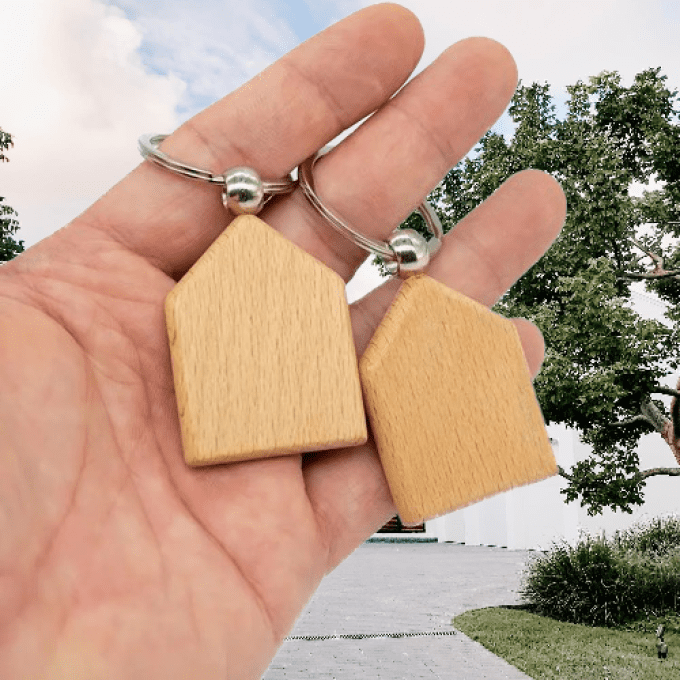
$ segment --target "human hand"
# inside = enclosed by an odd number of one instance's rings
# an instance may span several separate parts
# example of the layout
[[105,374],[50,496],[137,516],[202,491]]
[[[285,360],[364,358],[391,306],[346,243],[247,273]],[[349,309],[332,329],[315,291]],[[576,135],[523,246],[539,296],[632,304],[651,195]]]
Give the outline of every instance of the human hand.
[[[193,470],[184,464],[163,311],[164,297],[231,220],[215,188],[189,181],[144,163],[75,221],[0,269],[0,434],[0,677],[9,679],[259,678],[321,579],[395,512],[373,445]],[[171,156],[218,173],[233,165],[251,165],[265,178],[281,177],[346,128],[382,106],[376,114],[316,166],[315,182],[327,205],[372,237],[385,238],[502,113],[517,83],[514,63],[504,48],[489,40],[473,39],[456,44],[387,103],[413,70],[424,47],[421,29],[413,15],[396,5],[376,5],[353,15],[294,50],[249,83],[183,125],[162,146]],[[512,178],[450,234],[428,273],[489,306],[543,253],[560,228],[564,215],[564,197],[553,179],[533,171]],[[299,191],[266,207],[259,217],[348,280],[366,255],[323,222]],[[395,292],[391,282],[351,307],[357,352],[363,351]],[[544,352],[541,336],[531,323],[516,321],[531,372],[537,372]]]

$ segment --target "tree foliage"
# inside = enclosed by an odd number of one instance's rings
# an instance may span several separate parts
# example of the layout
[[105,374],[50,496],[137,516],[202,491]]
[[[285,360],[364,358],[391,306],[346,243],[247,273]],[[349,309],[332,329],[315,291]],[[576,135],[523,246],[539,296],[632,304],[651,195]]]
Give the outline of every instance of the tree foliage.
[[[14,239],[15,235],[19,228],[18,222],[16,218],[17,214],[15,210],[4,203],[4,197],[0,196],[0,262],[5,262],[13,258],[24,250],[24,246],[23,241]],[[4,162],[9,160],[5,152],[13,145],[12,136],[0,128],[0,162]]]
[[[546,420],[576,428],[584,441],[592,446],[592,455],[569,470],[560,470],[569,483],[564,491],[568,501],[579,499],[592,515],[609,506],[631,512],[631,506],[642,503],[645,480],[653,474],[680,474],[678,466],[641,472],[636,447],[642,434],[655,431],[664,436],[673,453],[679,453],[672,415],[658,396],[675,392],[661,387],[666,377],[678,367],[678,338],[680,327],[680,238],[680,133],[677,92],[669,90],[659,68],[641,71],[627,88],[616,72],[606,72],[569,87],[563,115],[559,115],[547,84],[519,85],[508,112],[516,127],[510,140],[490,130],[472,154],[453,169],[432,195],[447,230],[492,193],[512,174],[529,167],[547,171],[561,183],[568,201],[568,218],[559,238],[541,260],[517,282],[496,307],[505,315],[532,318],[546,339],[546,361],[534,385]],[[631,305],[632,282],[640,281],[669,304],[669,325],[641,318]],[[656,182],[639,197],[630,191],[635,182],[647,185],[652,178]]]

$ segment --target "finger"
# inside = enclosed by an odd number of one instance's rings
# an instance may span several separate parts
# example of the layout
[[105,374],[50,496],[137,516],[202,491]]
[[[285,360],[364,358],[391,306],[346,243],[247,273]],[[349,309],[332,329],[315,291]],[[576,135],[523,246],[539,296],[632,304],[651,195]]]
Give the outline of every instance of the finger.
[[[442,247],[426,273],[452,288],[489,307],[493,306],[518,278],[534,264],[548,248],[559,232],[564,221],[566,210],[566,201],[560,185],[549,175],[535,170],[527,170],[512,176],[490,197],[458,223],[444,239]],[[362,354],[375,329],[387,310],[400,284],[397,279],[389,282],[355,304],[353,319],[357,351]]]
[[528,368],[532,378],[536,377],[540,371],[544,359],[545,351],[545,343],[541,332],[536,325],[525,319],[520,318],[518,319],[512,319],[520,338]]
[[303,459],[303,472],[308,495],[313,508],[326,553],[326,572],[331,571],[373,533],[395,515],[396,511],[379,458],[370,439],[367,444],[349,449],[329,451]]
[[[501,114],[513,93],[517,78],[515,63],[505,48],[492,40],[475,38],[462,41],[451,47],[332,152],[317,163],[315,170],[315,186],[323,203],[361,233],[379,239],[386,238],[473,145]],[[267,222],[348,279],[365,257],[365,252],[334,231],[310,206],[300,190],[291,197],[275,205],[265,216]]]
[[[398,5],[382,4],[358,12],[302,44],[238,90],[191,119],[163,143],[163,150],[180,161],[218,173],[235,165],[251,165],[267,180],[281,177],[338,134],[382,105],[404,82],[422,55],[423,32],[414,14]],[[191,181],[145,162],[82,216],[171,275],[180,275],[193,264],[231,220],[221,204],[219,188],[203,183]]]
[[490,307],[541,257],[559,233],[566,215],[566,200],[561,187],[550,175],[534,170],[527,170],[512,176],[486,201],[464,218],[446,237],[441,251],[433,262],[428,273],[471,298]]
[[[540,257],[558,234],[565,217],[565,200],[559,184],[543,173],[528,171],[512,178],[461,222],[445,239],[445,243],[428,273],[438,280],[486,305],[492,305],[509,286]],[[329,568],[333,567],[395,512],[384,475],[374,448],[370,444],[336,454],[330,453],[310,459],[305,467],[307,489],[329,547]],[[352,314],[355,342],[359,353],[363,352],[399,287],[400,281],[392,280],[353,305]],[[530,372],[535,376],[542,360],[544,348],[542,336],[534,326],[525,320],[513,320],[518,331]]]

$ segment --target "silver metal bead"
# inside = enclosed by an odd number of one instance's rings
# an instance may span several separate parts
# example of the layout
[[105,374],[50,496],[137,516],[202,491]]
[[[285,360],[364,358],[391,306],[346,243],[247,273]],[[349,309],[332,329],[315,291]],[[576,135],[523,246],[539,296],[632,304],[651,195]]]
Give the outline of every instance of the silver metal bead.
[[430,258],[430,252],[427,241],[422,235],[412,229],[398,229],[393,232],[387,242],[392,250],[395,254],[398,268],[396,272],[402,277],[406,277],[422,270],[429,264]]
[[265,195],[263,183],[258,173],[252,168],[245,166],[231,168],[224,173],[224,187],[222,193],[222,198],[224,206],[236,215],[247,214],[256,214],[263,208]]

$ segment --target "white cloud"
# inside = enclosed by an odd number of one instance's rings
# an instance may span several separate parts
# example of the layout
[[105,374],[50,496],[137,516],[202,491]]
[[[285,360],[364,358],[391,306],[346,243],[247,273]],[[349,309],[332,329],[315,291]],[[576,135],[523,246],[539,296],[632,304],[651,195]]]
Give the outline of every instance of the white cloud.
[[185,85],[175,76],[161,76],[147,72],[137,53],[142,37],[140,31],[120,11],[92,0],[3,0],[3,21],[0,25],[0,90],[0,125],[15,137],[15,147],[10,152],[11,162],[0,167],[0,192],[19,213],[20,236],[30,245],[69,221],[137,164],[136,138],[143,132],[172,129],[177,123],[176,107]]
[[[298,43],[298,37],[372,2],[365,0],[294,0],[251,0],[247,3],[227,0],[3,0],[3,21],[0,25],[0,125],[16,137],[10,163],[0,166],[0,192],[20,213],[20,234],[29,244],[60,227],[137,164],[136,137],[144,131],[167,131],[204,105],[233,90]],[[421,69],[450,44],[469,35],[487,35],[505,43],[515,56],[522,80],[551,82],[559,96],[565,85],[607,69],[620,71],[627,82],[639,70],[659,65],[668,76],[671,88],[680,87],[680,55],[675,46],[680,27],[680,10],[665,0],[480,0],[465,3],[460,0],[398,0],[417,14],[424,26],[427,43]]]
[[[494,38],[509,48],[518,64],[520,78],[525,82],[547,82],[559,90],[570,84],[605,70],[618,70],[628,83],[634,74],[649,67],[661,66],[673,85],[680,86],[680,53],[677,49],[677,37],[680,32],[680,11],[670,3],[659,0],[478,0],[470,3],[458,0],[398,0],[417,15],[424,27],[427,43],[422,65],[429,63],[450,44],[468,36],[484,36]],[[377,4],[364,0],[364,5]]]
[[166,0],[163,4],[144,0],[106,0],[112,5],[121,7],[134,21],[144,38],[142,48],[146,65],[160,72],[175,74],[187,84],[187,90],[180,106],[182,117],[186,117],[230,92],[258,73],[297,44],[297,39],[286,20],[276,12],[276,6],[267,0],[249,0],[248,4],[229,0]]

